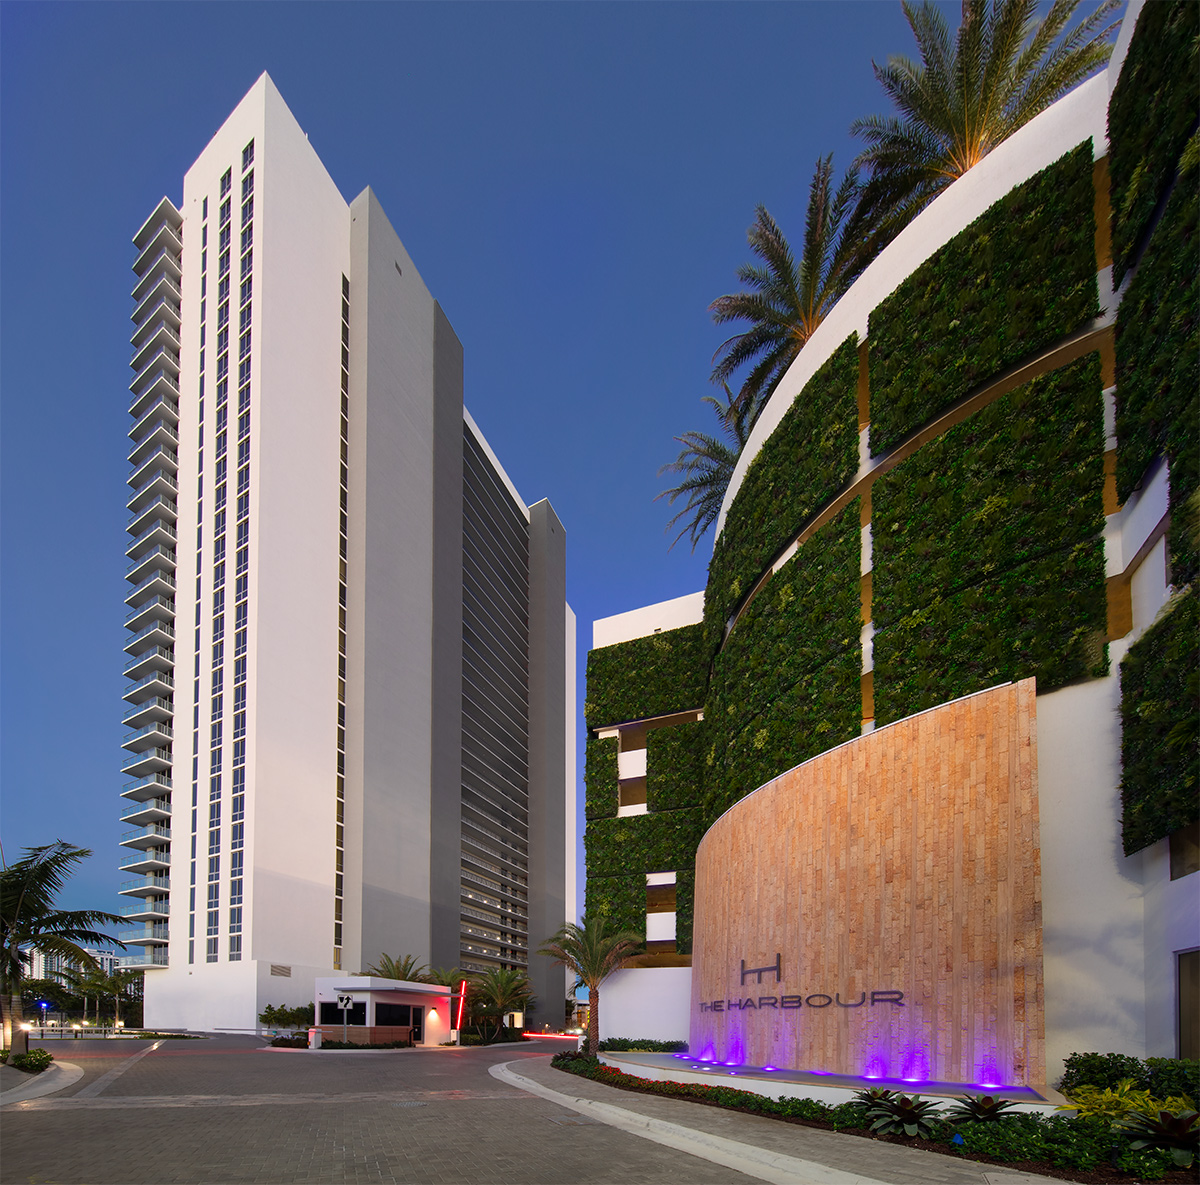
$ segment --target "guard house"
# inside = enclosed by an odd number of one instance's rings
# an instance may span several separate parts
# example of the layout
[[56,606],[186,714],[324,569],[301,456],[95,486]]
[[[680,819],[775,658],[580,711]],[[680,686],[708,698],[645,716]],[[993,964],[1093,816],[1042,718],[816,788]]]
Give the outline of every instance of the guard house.
[[414,1045],[435,1046],[451,1039],[451,989],[441,985],[357,975],[339,975],[331,977],[318,977],[315,981],[317,1021],[324,1039],[342,1040],[343,1012],[338,1003],[339,996],[351,995],[354,1001],[345,1018],[347,1040],[357,1044],[375,1044],[411,1040]]

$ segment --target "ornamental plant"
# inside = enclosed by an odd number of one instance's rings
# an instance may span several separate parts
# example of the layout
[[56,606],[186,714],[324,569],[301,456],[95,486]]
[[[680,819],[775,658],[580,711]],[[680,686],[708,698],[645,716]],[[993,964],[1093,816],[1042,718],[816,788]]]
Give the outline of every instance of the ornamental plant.
[[1014,1101],[1001,1099],[995,1096],[988,1095],[968,1096],[957,1099],[943,1114],[944,1119],[954,1123],[974,1123],[994,1121],[1004,1117],[1003,1113],[1017,1106]]
[[918,1137],[928,1139],[934,1137],[940,1116],[935,1102],[920,1097],[901,1094],[877,1100],[867,1111],[867,1118],[871,1120],[871,1131],[884,1135],[895,1135],[907,1138]]
[[1150,1114],[1160,1109],[1176,1110],[1189,1109],[1193,1102],[1185,1096],[1159,1100],[1155,1099],[1148,1090],[1138,1090],[1132,1078],[1121,1079],[1115,1088],[1100,1088],[1086,1085],[1076,1088],[1071,1095],[1072,1101],[1058,1108],[1060,1110],[1074,1110],[1083,1118],[1102,1118],[1114,1123],[1134,1113]]
[[1131,1146],[1134,1150],[1161,1149],[1168,1151],[1176,1165],[1186,1168],[1193,1163],[1200,1145],[1200,1115],[1192,1108],[1175,1109],[1168,1106],[1148,1113],[1133,1112],[1115,1125],[1114,1129],[1131,1138]]
[[17,1069],[29,1073],[41,1073],[51,1065],[54,1059],[52,1054],[41,1048],[13,1056],[6,1063]]

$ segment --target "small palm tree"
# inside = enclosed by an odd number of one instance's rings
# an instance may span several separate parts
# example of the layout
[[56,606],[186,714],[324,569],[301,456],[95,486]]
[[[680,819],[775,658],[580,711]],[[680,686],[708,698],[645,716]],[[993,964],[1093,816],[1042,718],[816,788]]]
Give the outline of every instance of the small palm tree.
[[92,855],[91,851],[60,841],[53,844],[27,848],[22,858],[0,870],[0,994],[4,1007],[3,1028],[5,1045],[11,1044],[14,1025],[19,1025],[23,1018],[21,987],[32,959],[27,948],[34,946],[47,954],[60,956],[81,967],[98,967],[96,960],[78,944],[123,945],[95,927],[122,922],[117,915],[97,910],[61,910],[55,907],[58,896],[78,864]]
[[429,967],[422,976],[424,982],[449,987],[457,987],[461,982],[464,976],[459,967]]
[[726,340],[714,356],[713,382],[725,382],[746,364],[752,366],[736,399],[739,410],[747,409],[747,432],[784,373],[856,275],[857,242],[845,234],[849,212],[858,192],[858,171],[853,167],[835,190],[832,157],[817,161],[810,187],[802,252],[798,265],[784,235],[764,206],[757,206],[755,221],[747,232],[748,244],[763,264],[744,264],[737,273],[746,290],[721,296],[709,306],[715,323],[749,322],[749,328]]
[[360,974],[413,982],[420,982],[428,969],[426,964],[420,962],[416,956],[408,955],[397,957],[381,954],[377,962],[369,966]]
[[675,460],[662,466],[658,474],[680,474],[682,478],[678,485],[661,492],[655,499],[667,498],[670,506],[682,497],[686,504],[668,521],[668,531],[682,520],[683,524],[671,547],[686,535],[690,535],[692,552],[718,515],[728,484],[749,432],[750,413],[755,410],[748,401],[738,403],[727,383],[722,383],[726,397],[724,403],[712,396],[704,396],[702,401],[712,406],[726,440],[698,431],[688,431],[673,439],[683,446]]
[[605,917],[585,915],[580,925],[567,923],[539,949],[538,953],[551,958],[571,971],[589,990],[589,1013],[587,1039],[588,1050],[594,1055],[599,1048],[599,1021],[600,985],[627,959],[641,950],[644,936],[632,931],[614,931]]
[[492,968],[472,976],[470,991],[483,1014],[494,1017],[496,1027],[494,1039],[499,1038],[503,1025],[503,1019],[506,1014],[515,1011],[525,1011],[533,1006],[535,999],[530,982],[524,972],[514,968]]
[[917,42],[921,64],[900,56],[890,57],[886,66],[874,65],[875,74],[899,115],[857,119],[850,130],[869,144],[854,162],[868,174],[850,224],[851,236],[862,241],[859,265],[864,265],[935,196],[1056,99],[1107,63],[1112,49],[1108,38],[1118,22],[1107,22],[1120,0],[1105,0],[1091,15],[1066,32],[1080,0],[1055,0],[1043,21],[1036,21],[1037,0],[963,0],[961,24],[953,41],[942,13],[927,0],[918,5],[903,0],[903,10]]
[[97,1023],[100,1018],[100,1000],[106,994],[107,978],[101,968],[97,966],[88,966],[70,967],[63,972],[64,980],[68,987],[83,1000],[83,1019],[86,1025],[88,1018],[89,999],[95,999]]

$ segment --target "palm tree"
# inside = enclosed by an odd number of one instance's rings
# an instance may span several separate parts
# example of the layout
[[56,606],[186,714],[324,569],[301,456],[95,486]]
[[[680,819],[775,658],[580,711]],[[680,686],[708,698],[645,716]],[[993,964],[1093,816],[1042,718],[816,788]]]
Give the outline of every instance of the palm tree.
[[64,979],[69,988],[83,999],[83,1020],[86,1025],[88,1018],[88,998],[94,998],[96,1003],[96,1021],[100,1020],[100,999],[106,994],[107,978],[102,969],[98,965],[71,967],[63,972]]
[[672,506],[678,498],[686,498],[685,504],[668,522],[666,530],[670,530],[683,519],[683,525],[670,547],[686,535],[690,535],[692,552],[718,514],[733,470],[749,433],[750,413],[755,410],[748,401],[738,404],[727,383],[722,383],[726,397],[724,403],[712,396],[704,396],[703,401],[713,407],[726,440],[698,431],[688,431],[674,438],[683,447],[675,460],[664,465],[658,471],[660,476],[669,473],[682,475],[681,483],[656,495],[656,501],[665,497]]
[[397,957],[381,954],[376,963],[367,967],[361,974],[413,982],[420,982],[428,969],[426,964],[419,962],[416,956],[408,955]]
[[899,115],[855,120],[850,130],[869,144],[854,162],[868,174],[849,226],[852,237],[861,240],[860,268],[879,252],[929,201],[1060,96],[1107,63],[1112,47],[1107,38],[1119,22],[1106,23],[1120,0],[1105,0],[1089,17],[1064,33],[1081,0],[1055,0],[1044,20],[1036,21],[1037,0],[962,0],[962,20],[953,43],[943,15],[927,0],[918,6],[903,0],[903,9],[921,54],[920,65],[902,56],[890,57],[886,66],[873,64],[876,75]]
[[514,968],[492,968],[472,976],[471,991],[483,1014],[495,1016],[496,1032],[494,1037],[499,1038],[505,1013],[528,1010],[535,1001],[530,982],[524,972]]
[[79,943],[124,945],[95,928],[101,924],[121,924],[121,917],[101,910],[57,910],[55,901],[75,867],[93,853],[89,850],[60,841],[48,845],[26,848],[22,858],[0,870],[0,993],[4,1008],[4,1044],[11,1045],[13,1031],[23,1018],[21,986],[32,959],[26,948],[34,946],[49,955],[58,955],[82,967],[99,966]]
[[580,925],[567,923],[539,949],[538,953],[551,958],[575,974],[589,990],[589,1013],[587,1039],[587,1050],[595,1056],[599,1046],[599,1020],[600,986],[627,958],[640,951],[644,940],[643,936],[633,931],[616,931],[611,929],[607,918],[599,915],[593,917],[585,914]]
[[713,382],[726,382],[744,365],[753,364],[735,401],[740,410],[748,405],[747,432],[780,379],[855,276],[856,241],[845,233],[850,208],[858,193],[857,168],[852,168],[834,191],[832,154],[817,162],[810,187],[802,252],[798,265],[783,234],[764,206],[757,206],[755,221],[747,232],[748,244],[763,264],[746,264],[738,269],[738,277],[747,290],[721,296],[709,306],[715,323],[749,322],[749,328],[725,341],[714,356]]
[[459,966],[451,967],[429,967],[423,975],[423,981],[432,984],[451,987],[457,987],[461,982],[464,976]]

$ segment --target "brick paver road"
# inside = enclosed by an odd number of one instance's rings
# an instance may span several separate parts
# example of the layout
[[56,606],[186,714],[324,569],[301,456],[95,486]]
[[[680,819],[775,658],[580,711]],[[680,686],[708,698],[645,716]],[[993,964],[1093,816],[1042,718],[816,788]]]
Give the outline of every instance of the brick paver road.
[[46,1044],[58,1058],[84,1067],[84,1078],[60,1094],[2,1108],[1,1183],[116,1185],[262,1183],[454,1182],[552,1185],[597,1182],[737,1185],[753,1178],[581,1117],[576,1113],[506,1085],[487,1074],[488,1065],[553,1053],[562,1043],[548,1042],[489,1050],[419,1050],[390,1053],[311,1054],[261,1050],[261,1042],[245,1037],[219,1037],[201,1041],[167,1041],[149,1053],[150,1043],[87,1041]]

